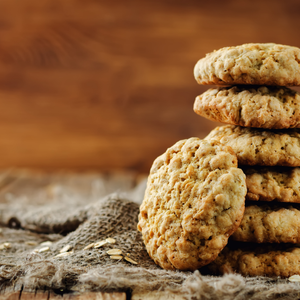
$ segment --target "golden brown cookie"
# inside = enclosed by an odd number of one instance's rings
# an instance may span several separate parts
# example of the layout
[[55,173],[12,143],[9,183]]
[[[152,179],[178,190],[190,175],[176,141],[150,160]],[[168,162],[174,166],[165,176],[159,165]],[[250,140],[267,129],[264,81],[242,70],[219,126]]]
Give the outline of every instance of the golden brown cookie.
[[226,87],[212,88],[197,97],[194,104],[194,111],[198,114],[208,119],[229,124],[238,125],[248,127],[254,127],[272,129],[279,129],[300,127],[300,94],[286,87],[246,86],[235,86],[231,87]]
[[225,126],[221,126],[213,129],[205,139],[207,140],[214,139],[222,143],[231,147],[237,155],[239,164],[242,165],[285,166],[295,167],[300,166],[300,129],[273,130],[269,130],[236,126],[232,125],[227,125]]
[[138,230],[142,232],[144,243],[151,258],[164,269],[196,270],[214,260],[227,243],[228,238],[238,227],[243,216],[246,190],[245,176],[241,169],[238,169],[236,156],[230,147],[225,146],[216,141],[207,141],[196,138],[192,138],[185,140],[179,141],[154,161],[148,179],[147,186],[143,202],[140,208]]
[[300,48],[272,43],[258,44],[250,43],[234,47],[226,47],[208,54],[203,58],[198,61],[194,68],[194,77],[199,84],[233,85],[238,84],[267,85],[289,86],[296,85],[300,85]]
[[300,167],[260,167],[254,166],[252,167],[242,167],[243,170],[246,175],[246,179],[247,191],[246,200],[259,201],[275,201],[279,202],[300,203]]
[[233,234],[231,238],[236,241],[262,243],[300,243],[300,213],[299,206],[295,207],[289,205],[284,207],[279,204],[266,204],[261,206],[253,205],[247,206],[241,223],[238,229]]
[[300,274],[300,249],[298,246],[290,244],[260,244],[258,247],[256,244],[248,243],[240,243],[237,242],[228,244],[215,260],[204,268],[202,272],[207,272],[211,274],[239,273],[245,276],[267,276],[271,277],[278,276],[286,278],[296,274]]

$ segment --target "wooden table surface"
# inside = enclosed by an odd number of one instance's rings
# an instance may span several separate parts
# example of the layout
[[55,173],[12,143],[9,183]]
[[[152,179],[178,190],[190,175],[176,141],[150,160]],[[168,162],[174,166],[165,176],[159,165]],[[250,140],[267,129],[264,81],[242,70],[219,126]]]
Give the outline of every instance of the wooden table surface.
[[59,300],[57,299],[66,300],[126,300],[184,300],[185,298],[181,296],[175,295],[173,294],[171,295],[166,292],[141,293],[139,293],[130,295],[125,293],[102,293],[90,292],[79,294],[66,294],[62,295],[58,294],[48,291],[39,291],[35,293],[21,292],[15,292],[7,293],[3,295],[0,294],[1,300]]
[[55,292],[45,291],[39,291],[35,293],[25,292],[15,292],[7,293],[3,295],[0,294],[2,300],[35,300],[33,299],[39,300],[55,300],[59,299],[64,300],[85,300],[83,299],[90,300],[127,300],[125,293],[97,293],[89,292],[78,295],[70,294],[66,294],[62,295],[53,293]]

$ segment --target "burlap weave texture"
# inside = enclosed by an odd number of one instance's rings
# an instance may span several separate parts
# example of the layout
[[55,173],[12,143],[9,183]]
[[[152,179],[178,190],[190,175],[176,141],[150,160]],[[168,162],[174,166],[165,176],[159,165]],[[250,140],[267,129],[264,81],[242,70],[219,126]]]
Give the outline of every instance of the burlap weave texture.
[[[20,196],[13,192],[16,187],[12,187],[4,193],[10,193],[14,203],[2,201],[0,219],[2,226],[2,231],[0,235],[0,244],[9,243],[10,247],[0,250],[0,285],[2,290],[6,287],[13,286],[23,286],[24,290],[46,289],[56,289],[75,292],[90,291],[123,291],[130,290],[134,293],[161,290],[166,290],[170,293],[181,294],[184,299],[297,299],[300,294],[300,285],[284,279],[259,277],[247,278],[234,274],[218,277],[201,275],[201,270],[195,272],[165,271],[155,265],[146,252],[141,235],[136,229],[139,207],[139,203],[143,199],[144,181],[139,185],[132,184],[119,189],[115,188],[117,192],[105,196],[105,192],[94,193],[84,193],[74,188],[72,193],[72,185],[61,184],[59,201],[45,202],[40,199],[47,199],[49,182],[39,187],[35,187],[34,192],[29,188],[30,192],[23,191]],[[116,247],[139,264],[134,265],[124,260],[112,260],[106,251]],[[83,250],[87,245],[109,237],[116,239],[116,244],[107,244],[97,249]],[[46,241],[52,241],[48,251],[35,253],[33,249],[41,249],[40,243]],[[65,245],[70,245],[71,254],[64,257],[55,257]],[[39,198],[41,202],[19,198],[28,195]],[[81,175],[82,181],[89,182],[85,176]],[[80,175],[75,184],[77,189],[80,181]],[[74,205],[69,205],[74,195]],[[84,189],[89,191],[89,183]],[[71,197],[61,197],[64,193]]]

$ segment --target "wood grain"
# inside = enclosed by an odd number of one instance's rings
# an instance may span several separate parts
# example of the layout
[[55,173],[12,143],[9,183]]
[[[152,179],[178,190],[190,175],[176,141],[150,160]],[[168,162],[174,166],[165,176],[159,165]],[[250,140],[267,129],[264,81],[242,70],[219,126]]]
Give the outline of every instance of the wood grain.
[[18,292],[14,292],[3,295],[1,295],[1,300],[53,300],[57,299],[64,300],[126,300],[126,293],[110,293],[92,292],[88,292],[80,294],[67,294],[61,295],[48,291],[43,292],[39,291],[35,293],[30,293],[26,292],[22,293]]
[[131,299],[132,300],[183,300],[187,298],[182,295],[182,294],[180,295],[168,292],[169,291],[153,291],[155,292],[147,293],[142,293],[144,292],[138,293],[133,293]]
[[7,286],[5,289],[1,288],[0,293],[0,299],[3,300],[54,300],[58,299],[63,300],[127,300],[126,292],[91,292],[87,291],[77,292],[66,292],[59,290],[35,290],[29,289],[20,284],[16,283],[18,284]]
[[65,0],[0,1],[0,167],[66,168],[75,169],[133,169],[140,172],[148,172],[153,160],[179,139],[195,136],[203,137],[218,124],[197,116],[192,109],[194,98],[208,88],[196,84],[192,74],[194,63],[208,52],[221,47],[251,42],[274,42],[299,46],[298,30],[300,26],[300,4],[297,0],[275,1],[197,1],[164,0],[155,2],[132,0],[127,1]]

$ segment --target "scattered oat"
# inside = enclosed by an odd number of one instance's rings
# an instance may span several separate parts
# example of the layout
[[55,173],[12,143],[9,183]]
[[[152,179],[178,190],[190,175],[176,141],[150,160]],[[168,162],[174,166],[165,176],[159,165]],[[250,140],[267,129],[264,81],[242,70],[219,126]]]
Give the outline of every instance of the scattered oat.
[[44,241],[46,242],[43,242],[39,245],[41,246],[45,246],[43,247],[50,246],[52,245],[52,242],[50,241]]
[[51,249],[48,247],[44,247],[42,248],[41,248],[37,251],[40,253],[49,251]]
[[37,244],[37,242],[33,241],[26,241],[25,244],[29,246],[36,246]]
[[7,242],[0,245],[0,250],[9,249],[11,248],[11,244]]
[[137,262],[128,257],[125,257],[125,260],[133,264],[139,264]]
[[288,281],[295,282],[300,282],[300,276],[298,275],[294,275],[288,278],[290,280]]
[[118,255],[122,254],[122,250],[118,249],[110,249],[112,250],[108,250],[106,253],[109,255]]
[[64,252],[59,254],[54,257],[56,258],[61,257],[65,257],[70,255],[73,254],[73,251],[69,252]]
[[106,241],[111,244],[116,243],[116,240],[112,238],[107,238]]
[[93,248],[94,248],[95,244],[96,243],[92,243],[90,244],[83,249],[83,250],[87,250]]
[[118,260],[123,258],[123,256],[119,255],[113,255],[109,257],[112,259]]
[[9,249],[11,248],[11,244],[7,242],[3,244],[4,248]]
[[35,249],[30,253],[38,253],[39,251],[39,249]]
[[60,251],[60,253],[64,253],[67,252],[72,248],[71,245],[67,245],[63,247]]
[[94,244],[94,248],[99,248],[108,243],[107,242],[106,240],[102,240],[102,241],[97,242]]

